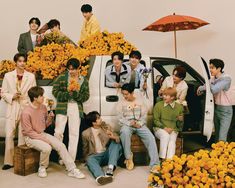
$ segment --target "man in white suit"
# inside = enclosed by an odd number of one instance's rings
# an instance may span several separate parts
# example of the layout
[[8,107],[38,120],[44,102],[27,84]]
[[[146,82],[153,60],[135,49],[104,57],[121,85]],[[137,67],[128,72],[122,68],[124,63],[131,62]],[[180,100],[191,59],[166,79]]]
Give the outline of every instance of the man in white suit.
[[28,91],[31,87],[36,86],[36,82],[34,74],[27,72],[25,69],[26,55],[18,53],[14,56],[14,60],[16,64],[16,67],[14,71],[6,73],[3,80],[2,86],[1,95],[3,99],[7,104],[6,115],[6,121],[5,130],[6,134],[5,143],[5,150],[4,165],[2,168],[4,171],[13,167],[14,143],[15,132],[18,125],[18,145],[24,144],[24,139],[22,135],[20,121],[20,115],[22,110],[25,106],[29,104]]

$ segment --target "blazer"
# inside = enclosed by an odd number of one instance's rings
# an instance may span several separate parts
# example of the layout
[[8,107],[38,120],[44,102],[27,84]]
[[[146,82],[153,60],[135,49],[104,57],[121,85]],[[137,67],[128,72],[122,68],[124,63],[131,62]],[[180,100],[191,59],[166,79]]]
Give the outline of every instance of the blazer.
[[[18,107],[17,101],[13,101],[12,99],[14,95],[17,91],[17,75],[16,70],[15,70],[5,74],[2,85],[1,94],[2,98],[7,104],[6,114],[6,118],[9,118],[11,114],[12,110],[13,112],[17,105]],[[34,74],[33,74],[29,72],[25,71],[23,76],[21,86],[19,89],[19,92],[20,90],[22,96],[20,102],[22,108],[30,102],[28,95],[28,91],[31,87],[36,86],[36,80]]]
[[[92,132],[91,127],[82,132],[83,150],[83,156],[86,161],[87,157],[93,154],[96,154],[95,141],[94,136]],[[101,129],[101,131],[98,136],[100,136],[99,137],[101,141],[101,145],[102,144],[106,149],[109,144],[110,139],[106,132],[106,130],[109,130],[113,132],[110,126],[108,125],[104,122],[102,122]],[[113,134],[117,137],[116,142],[120,142],[119,136],[115,133]]]
[[29,51],[33,51],[33,46],[31,37],[30,32],[29,30],[28,32],[20,34],[19,40],[18,42],[18,46],[17,48],[19,53],[27,54]]

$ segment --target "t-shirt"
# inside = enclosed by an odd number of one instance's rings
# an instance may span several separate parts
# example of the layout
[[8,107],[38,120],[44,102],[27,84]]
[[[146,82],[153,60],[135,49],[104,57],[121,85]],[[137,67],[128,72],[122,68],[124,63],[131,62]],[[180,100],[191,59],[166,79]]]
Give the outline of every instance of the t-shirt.
[[91,129],[94,137],[95,143],[96,152],[99,153],[101,153],[105,151],[105,149],[101,142],[100,137],[99,138],[100,130],[102,129],[98,128],[100,129],[96,129],[92,127]]
[[33,33],[30,34],[31,36],[33,47],[33,49],[36,45],[37,34],[31,34]]

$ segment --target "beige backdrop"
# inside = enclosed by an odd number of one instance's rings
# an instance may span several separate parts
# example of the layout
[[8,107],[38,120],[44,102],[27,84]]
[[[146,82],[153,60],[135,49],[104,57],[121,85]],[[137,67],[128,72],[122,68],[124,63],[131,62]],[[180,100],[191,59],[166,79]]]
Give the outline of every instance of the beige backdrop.
[[235,34],[235,23],[233,19],[235,18],[235,0],[218,1],[210,0],[124,0],[99,0],[93,1],[69,0],[65,1],[59,0],[42,0],[38,1],[32,0],[0,0],[0,20],[1,26],[0,43],[0,60],[5,59],[10,59],[15,54],[19,35],[28,30],[28,22],[30,18],[36,16],[40,18],[42,24],[53,18],[56,18],[61,21],[61,25],[62,31],[68,35],[72,39],[77,42],[79,38],[81,26],[83,19],[80,10],[81,5],[85,3],[89,3],[93,6],[94,12],[100,22],[102,29],[106,29],[111,32],[123,32],[128,40],[134,44],[141,50],[143,54],[157,56],[174,57],[173,42],[173,33],[166,33],[142,31],[143,28],[161,17],[172,13],[189,15],[203,19],[211,24],[197,30],[189,31],[181,31],[177,32],[178,51],[178,58],[184,60],[190,64],[200,72],[199,57],[202,56],[207,60],[215,57],[223,59],[226,63],[226,71],[235,79],[235,75],[232,75],[235,67],[234,58],[235,53],[233,45],[235,42],[234,32]]

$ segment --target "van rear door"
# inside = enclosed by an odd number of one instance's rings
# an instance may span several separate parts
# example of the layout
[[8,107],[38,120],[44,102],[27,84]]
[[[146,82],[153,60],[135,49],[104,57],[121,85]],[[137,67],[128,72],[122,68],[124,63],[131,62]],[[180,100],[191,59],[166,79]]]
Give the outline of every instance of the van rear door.
[[213,131],[214,125],[214,100],[213,95],[211,92],[210,87],[210,83],[209,78],[210,80],[210,74],[208,66],[206,62],[202,57],[200,63],[202,69],[202,73],[204,77],[205,81],[206,91],[205,108],[204,115],[204,120],[203,135],[207,137],[207,142],[210,139]]

